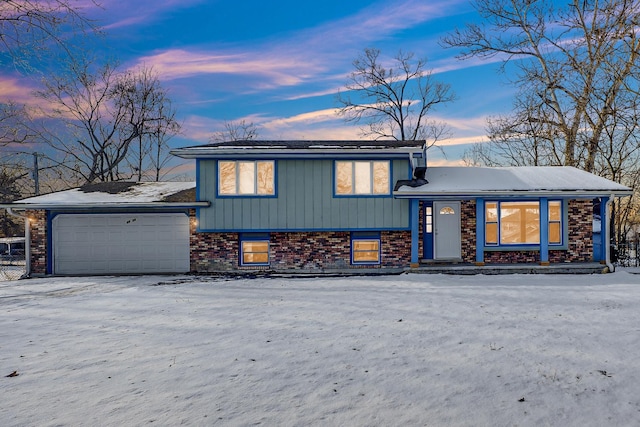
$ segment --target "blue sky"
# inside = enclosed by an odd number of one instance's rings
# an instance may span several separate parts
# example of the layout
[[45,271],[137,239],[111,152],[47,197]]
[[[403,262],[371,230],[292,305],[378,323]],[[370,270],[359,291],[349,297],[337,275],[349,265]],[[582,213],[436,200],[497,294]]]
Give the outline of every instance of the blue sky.
[[[125,68],[141,65],[153,66],[168,89],[184,128],[184,134],[172,141],[172,146],[201,145],[227,121],[244,120],[258,124],[260,139],[361,139],[358,127],[335,115],[337,92],[343,88],[355,58],[367,47],[379,48],[384,56],[391,57],[400,49],[428,59],[427,67],[433,70],[435,79],[450,83],[459,100],[434,112],[431,118],[448,122],[454,137],[443,143],[446,158],[437,150],[430,150],[431,164],[458,163],[464,147],[484,140],[486,117],[508,111],[514,90],[504,82],[504,77],[497,75],[498,64],[474,60],[461,62],[455,58],[456,51],[439,46],[440,38],[456,27],[478,19],[468,0],[395,0],[391,1],[343,0],[302,1],[154,0],[101,0],[102,10],[85,1],[85,13],[106,30],[106,42],[94,48],[108,56],[117,56]],[[1,83],[5,93],[24,93],[28,84],[8,70]]]

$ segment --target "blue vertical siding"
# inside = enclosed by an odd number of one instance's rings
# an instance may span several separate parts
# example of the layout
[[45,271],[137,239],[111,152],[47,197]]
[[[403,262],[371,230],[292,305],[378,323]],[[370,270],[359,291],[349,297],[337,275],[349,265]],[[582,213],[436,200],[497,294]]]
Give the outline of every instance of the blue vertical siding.
[[[217,169],[215,160],[198,160],[198,183],[200,199],[212,202],[210,207],[199,209],[199,227],[200,231],[290,230],[409,229],[409,201],[394,199],[391,194],[387,197],[334,197],[333,160],[316,159],[318,160],[277,160],[276,171],[277,197],[231,197],[217,198]],[[392,160],[391,186],[399,179],[407,179],[408,160]]]

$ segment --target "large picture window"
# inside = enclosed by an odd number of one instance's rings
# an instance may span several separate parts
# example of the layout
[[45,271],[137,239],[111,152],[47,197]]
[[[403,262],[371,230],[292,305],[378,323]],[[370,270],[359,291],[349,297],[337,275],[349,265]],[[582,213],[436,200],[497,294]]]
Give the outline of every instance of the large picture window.
[[335,191],[336,195],[389,195],[391,191],[390,183],[391,179],[390,174],[390,161],[335,161]]
[[[540,203],[536,201],[522,201],[518,202],[486,202],[485,207],[485,244],[490,246],[505,245],[527,245],[540,243]],[[548,201],[548,244],[553,245],[562,245],[562,201]]]
[[265,196],[275,195],[275,161],[218,161],[218,194],[224,196],[250,196],[252,195]]

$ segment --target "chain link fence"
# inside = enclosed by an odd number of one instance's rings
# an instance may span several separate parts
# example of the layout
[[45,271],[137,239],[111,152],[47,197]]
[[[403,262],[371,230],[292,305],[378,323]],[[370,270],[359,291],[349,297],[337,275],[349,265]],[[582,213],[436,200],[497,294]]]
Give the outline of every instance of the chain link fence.
[[26,263],[24,257],[10,256],[0,256],[0,281],[14,280],[18,280],[25,274],[26,270]]

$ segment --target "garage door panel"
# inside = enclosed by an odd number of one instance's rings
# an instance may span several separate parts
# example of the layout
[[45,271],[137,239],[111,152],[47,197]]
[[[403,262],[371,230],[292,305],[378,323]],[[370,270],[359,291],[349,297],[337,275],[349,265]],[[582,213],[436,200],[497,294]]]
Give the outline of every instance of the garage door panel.
[[53,246],[54,274],[106,274],[139,273],[189,272],[189,221],[187,215],[176,213],[163,213],[161,214],[60,214],[53,219]]

